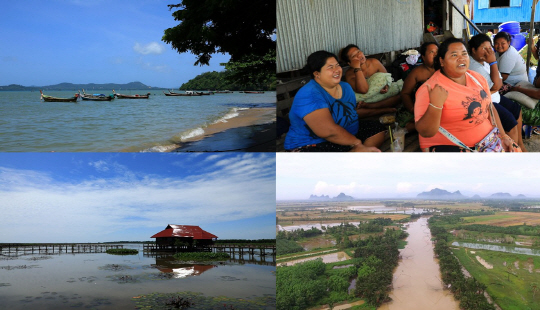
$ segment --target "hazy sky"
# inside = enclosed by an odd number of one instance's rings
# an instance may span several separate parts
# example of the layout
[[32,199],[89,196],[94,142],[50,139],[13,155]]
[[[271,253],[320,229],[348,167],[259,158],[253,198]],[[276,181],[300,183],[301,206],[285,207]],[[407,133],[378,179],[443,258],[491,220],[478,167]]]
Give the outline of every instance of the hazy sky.
[[540,162],[537,154],[444,154],[406,153],[394,154],[390,153],[366,154],[355,153],[335,154],[301,154],[277,153],[276,195],[277,200],[298,199],[308,199],[311,194],[336,196],[341,192],[359,199],[405,197],[415,198],[418,193],[438,188],[453,192],[459,189],[462,194],[469,196],[476,194],[485,197],[497,192],[507,192],[514,196],[521,194],[531,197],[540,197],[538,187],[540,183]]
[[13,242],[95,242],[129,240],[154,240],[149,237],[164,229],[168,224],[197,225],[222,239],[236,238],[245,239],[275,238],[275,155],[260,153],[225,153],[221,154],[189,153],[167,154],[155,153],[0,153],[0,243]]
[[81,0],[30,0],[28,1],[3,1],[0,13],[0,26],[3,42],[0,46],[0,85],[19,84],[26,86],[45,86],[64,82],[73,83],[125,83],[139,81],[149,86],[166,87],[177,87],[203,72],[225,70],[218,64],[226,62],[230,59],[229,55],[217,54],[210,60],[210,66],[193,66],[195,56],[188,53],[180,55],[168,45],[161,41],[165,29],[178,25],[167,5],[178,3],[174,1],[152,0],[116,0],[112,1],[98,0],[85,1]]

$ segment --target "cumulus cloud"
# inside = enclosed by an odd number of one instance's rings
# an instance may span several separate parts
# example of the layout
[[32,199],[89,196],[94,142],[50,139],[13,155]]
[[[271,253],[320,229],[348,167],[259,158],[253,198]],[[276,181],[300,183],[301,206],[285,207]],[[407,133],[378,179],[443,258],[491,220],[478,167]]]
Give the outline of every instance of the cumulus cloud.
[[138,53],[143,55],[154,54],[161,54],[165,51],[165,47],[159,43],[157,42],[152,42],[148,44],[144,45],[139,44],[137,41],[133,47],[133,50]]

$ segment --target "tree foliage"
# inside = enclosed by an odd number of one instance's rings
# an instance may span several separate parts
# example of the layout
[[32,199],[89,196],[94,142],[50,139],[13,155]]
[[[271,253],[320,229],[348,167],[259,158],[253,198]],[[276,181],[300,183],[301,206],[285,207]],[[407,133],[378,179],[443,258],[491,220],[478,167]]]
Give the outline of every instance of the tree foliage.
[[230,53],[232,61],[238,61],[249,55],[265,56],[270,50],[275,50],[276,45],[272,37],[276,29],[276,0],[261,0],[257,1],[247,0],[182,0],[180,4],[168,5],[170,9],[177,9],[172,15],[180,24],[166,30],[162,40],[172,45],[179,53],[190,52],[198,56],[195,65],[208,65],[213,53]]
[[248,81],[260,85],[267,84],[270,77],[275,75],[275,55],[276,43],[273,38],[276,31],[276,0],[182,0],[181,4],[168,5],[170,10],[177,9],[172,15],[180,24],[174,27],[166,29],[162,41],[171,44],[174,49],[181,53],[190,52],[196,55],[196,61],[193,65],[208,65],[213,53],[227,53],[232,57],[226,68],[234,73],[230,76],[232,83],[244,83]]
[[431,233],[436,241],[434,252],[438,257],[442,280],[445,284],[450,285],[450,289],[454,295],[460,302],[460,308],[464,309],[479,310],[491,310],[495,309],[493,305],[489,304],[484,294],[487,287],[472,277],[466,278],[461,270],[461,265],[448,246],[448,240],[449,234],[442,226],[436,226],[441,224],[437,221],[440,221],[446,217],[430,218],[429,223]]
[[211,72],[206,72],[199,75],[180,86],[179,90],[228,90],[232,91],[249,90],[275,90],[275,74],[271,77],[268,78],[268,83],[263,83],[263,85],[253,83],[253,81],[238,82],[233,82],[231,78],[231,71],[225,71],[219,72],[213,71]]

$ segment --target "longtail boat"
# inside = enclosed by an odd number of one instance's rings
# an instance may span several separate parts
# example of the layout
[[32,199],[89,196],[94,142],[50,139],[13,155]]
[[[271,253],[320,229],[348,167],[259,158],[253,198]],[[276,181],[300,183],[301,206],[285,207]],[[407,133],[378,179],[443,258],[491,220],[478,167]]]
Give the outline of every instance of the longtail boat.
[[233,93],[233,91],[225,90],[223,91],[215,91],[215,93]]
[[117,99],[148,99],[150,94],[151,93],[147,93],[146,95],[138,95],[140,94],[130,95],[120,94],[116,93],[113,89],[113,92]]
[[244,91],[244,93],[249,94],[262,94],[265,92],[263,91]]
[[166,96],[200,96],[202,95],[191,91],[187,91],[184,93],[176,93],[169,90],[169,93],[163,92]]
[[82,100],[95,101],[110,101],[114,99],[114,95],[113,94],[107,95],[109,96],[102,94],[91,94],[93,95],[87,94],[85,92],[83,88],[83,93],[81,96]]
[[46,102],[76,102],[79,96],[79,94],[75,94],[74,97],[68,98],[62,98],[54,97],[46,95],[43,94],[42,90],[40,90],[41,96],[41,100],[43,100]]

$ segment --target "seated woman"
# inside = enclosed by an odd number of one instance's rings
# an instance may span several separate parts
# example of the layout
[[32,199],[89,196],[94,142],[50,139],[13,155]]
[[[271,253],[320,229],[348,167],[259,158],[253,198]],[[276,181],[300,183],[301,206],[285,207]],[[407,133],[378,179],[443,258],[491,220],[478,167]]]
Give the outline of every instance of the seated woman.
[[522,57],[514,47],[510,45],[511,39],[510,35],[508,33],[501,31],[495,36],[494,41],[495,50],[497,51],[496,55],[496,59],[498,63],[498,68],[501,74],[503,83],[513,86],[519,82],[528,80],[526,69],[526,65]]
[[492,102],[498,113],[505,132],[518,144],[523,151],[525,151],[525,147],[523,143],[521,132],[522,124],[521,105],[499,94],[499,90],[503,84],[493,48],[491,44],[491,40],[486,34],[479,34],[472,37],[468,42],[470,55],[471,56],[469,69],[479,73],[486,79],[490,88]]
[[[405,110],[409,112],[404,122],[407,124],[400,124],[400,126],[405,127],[409,133],[415,130],[414,117],[414,110],[415,94],[419,87],[435,73],[434,64],[434,60],[438,50],[438,44],[434,42],[424,42],[420,48],[420,54],[422,57],[423,63],[411,71],[405,80],[403,86],[401,93],[401,97],[403,104]],[[400,114],[405,116],[405,112]]]
[[[359,133],[359,137],[364,141],[370,145],[380,147],[384,141],[385,137],[386,127],[379,122],[378,117],[384,114],[397,112],[396,106],[401,102],[400,95],[396,94],[385,99],[379,101],[367,103],[364,101],[358,101],[357,108],[357,112],[361,120]],[[381,62],[374,58],[367,59],[363,53],[356,45],[350,44],[341,50],[340,55],[342,62],[346,63],[351,67],[344,75],[345,81],[350,84],[355,93],[360,94],[365,94],[370,91],[369,78],[378,73],[387,73],[386,69]],[[385,95],[389,91],[389,87],[383,87],[382,89],[374,91]]]
[[313,78],[297,92],[289,116],[291,124],[289,131],[285,139],[285,149],[289,151],[307,152],[344,151],[358,151],[379,152],[377,148],[364,145],[360,139],[355,136],[358,131],[358,116],[355,110],[356,104],[353,90],[347,83],[341,82],[342,70],[335,55],[326,51],[318,51],[308,56],[306,68]]
[[[416,94],[415,113],[416,128],[419,134],[420,147],[435,152],[463,152],[475,149],[476,145],[492,132],[494,122],[498,128],[502,128],[497,112],[491,106],[490,90],[486,81],[480,74],[469,70],[469,56],[466,48],[459,38],[449,38],[442,43],[438,50],[434,66],[437,71],[420,87]],[[512,151],[512,141],[506,134],[502,133],[502,140],[495,136],[493,140],[497,151],[501,151],[500,144],[507,151]],[[445,135],[439,131],[442,126],[443,133],[446,129]]]

